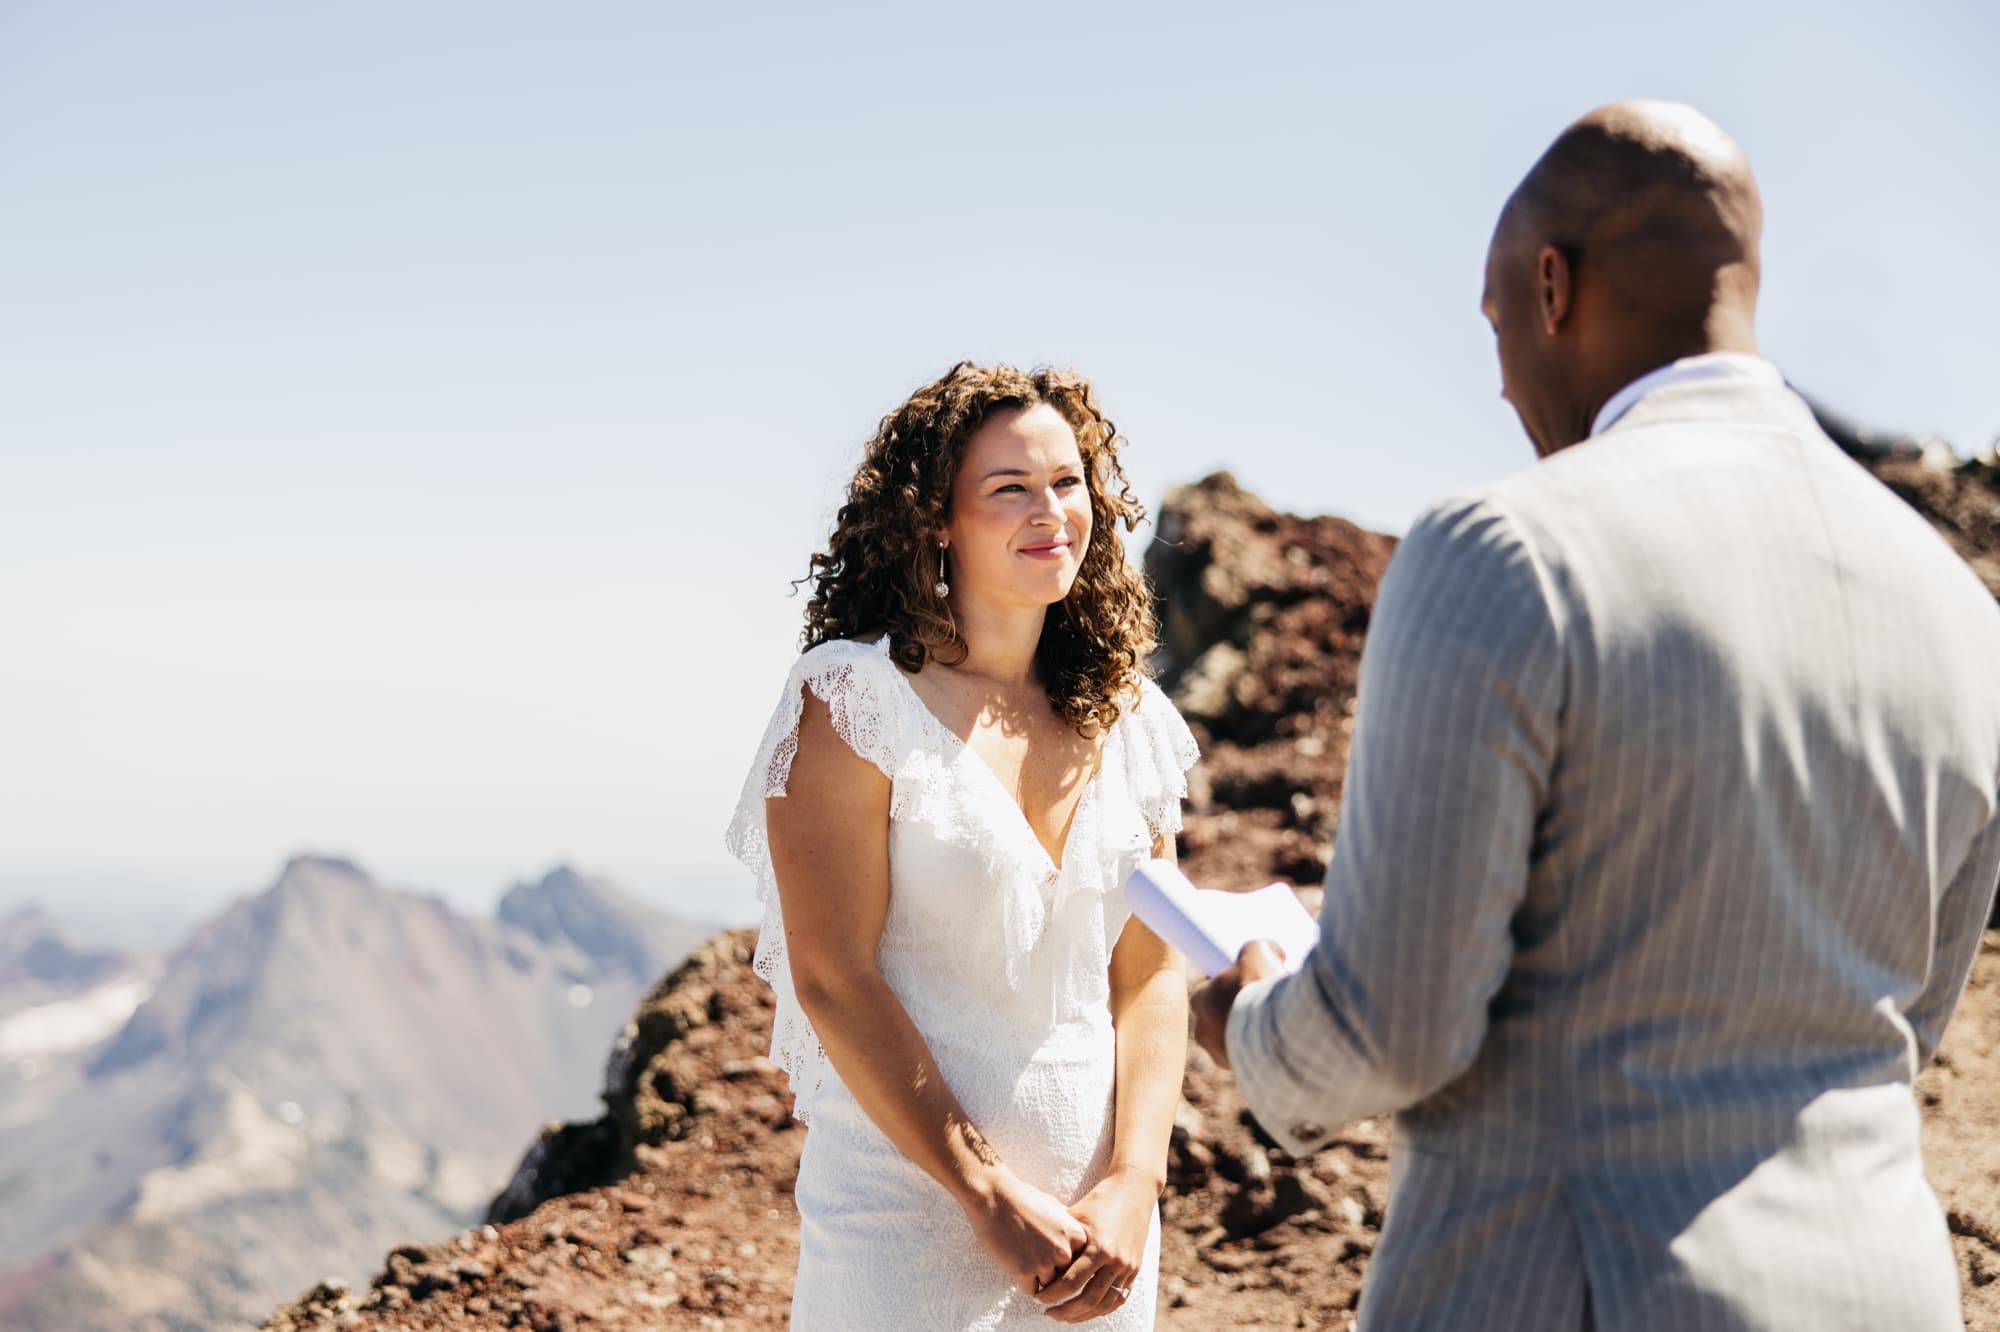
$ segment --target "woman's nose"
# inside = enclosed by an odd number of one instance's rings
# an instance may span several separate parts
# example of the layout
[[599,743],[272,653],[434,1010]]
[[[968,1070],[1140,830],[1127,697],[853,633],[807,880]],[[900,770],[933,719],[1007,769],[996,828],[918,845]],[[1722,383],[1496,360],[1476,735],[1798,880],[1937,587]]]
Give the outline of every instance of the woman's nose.
[[1064,512],[1061,493],[1052,485],[1043,488],[1039,495],[1039,502],[1035,507],[1033,518],[1057,526],[1063,524]]

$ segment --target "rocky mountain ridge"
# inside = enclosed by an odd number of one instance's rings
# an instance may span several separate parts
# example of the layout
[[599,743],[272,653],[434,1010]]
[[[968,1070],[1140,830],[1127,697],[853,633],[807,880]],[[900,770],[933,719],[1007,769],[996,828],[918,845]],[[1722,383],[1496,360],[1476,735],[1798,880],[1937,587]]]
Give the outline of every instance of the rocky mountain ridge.
[[508,1175],[521,1141],[549,1119],[590,1114],[605,1049],[650,983],[705,935],[566,869],[514,889],[494,920],[463,916],[438,897],[388,888],[345,859],[298,856],[265,891],[234,901],[165,958],[127,1018],[101,1039],[42,1064],[33,1082],[0,1083],[7,1132],[0,1136],[0,1304],[0,1325],[23,1332],[252,1327],[304,1269],[365,1273],[394,1236],[449,1230],[476,1219]]

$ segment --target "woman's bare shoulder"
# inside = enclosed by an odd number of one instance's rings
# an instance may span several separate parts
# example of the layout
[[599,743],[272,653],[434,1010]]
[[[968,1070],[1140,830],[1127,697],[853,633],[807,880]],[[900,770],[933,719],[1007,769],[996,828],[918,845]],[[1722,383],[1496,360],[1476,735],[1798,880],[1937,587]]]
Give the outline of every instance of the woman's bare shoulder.
[[875,769],[885,777],[893,772],[905,726],[896,686],[885,678],[890,664],[881,649],[878,635],[876,643],[844,638],[824,640],[803,652],[790,685],[796,692],[795,770],[802,765],[809,785],[821,774],[846,782]]

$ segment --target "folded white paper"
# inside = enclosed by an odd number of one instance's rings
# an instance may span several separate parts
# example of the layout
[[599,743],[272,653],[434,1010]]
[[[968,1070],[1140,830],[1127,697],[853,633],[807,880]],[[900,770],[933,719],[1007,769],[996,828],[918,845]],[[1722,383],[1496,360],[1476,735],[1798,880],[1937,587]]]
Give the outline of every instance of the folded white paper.
[[1286,971],[1298,970],[1319,938],[1319,925],[1287,884],[1275,883],[1253,892],[1239,893],[1197,888],[1171,861],[1156,859],[1144,862],[1130,874],[1124,886],[1127,901],[1135,915],[1212,977],[1235,961],[1242,948],[1255,939],[1276,941],[1283,952]]

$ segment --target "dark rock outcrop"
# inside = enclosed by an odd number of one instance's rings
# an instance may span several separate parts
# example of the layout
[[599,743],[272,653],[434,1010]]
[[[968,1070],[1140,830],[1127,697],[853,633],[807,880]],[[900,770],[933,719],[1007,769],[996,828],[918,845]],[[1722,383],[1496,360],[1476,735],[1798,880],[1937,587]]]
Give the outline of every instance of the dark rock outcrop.
[[1276,878],[1314,885],[1324,873],[1345,768],[1361,650],[1379,581],[1396,541],[1335,517],[1305,518],[1279,513],[1220,473],[1168,493],[1144,567],[1155,590],[1162,642],[1155,669],[1201,741],[1204,758],[1191,783],[1189,821],[1181,849],[1197,879],[1219,886],[1255,887]]
[[[733,1144],[754,1125],[780,1133],[793,1127],[783,1077],[764,1055],[769,1045],[771,992],[750,970],[755,931],[743,930],[718,936],[697,950],[652,990],[615,1044],[606,1073],[605,1113],[594,1121],[551,1126],[531,1148],[506,1189],[490,1205],[486,1220],[498,1224],[526,1215],[546,1200],[600,1185],[632,1172],[641,1149],[684,1140],[698,1133]],[[750,1125],[718,1112],[734,1107],[747,1114]]]
[[718,935],[650,991],[613,1049],[599,1118],[546,1130],[489,1210],[489,1222],[434,1244],[400,1246],[363,1293],[325,1282],[273,1314],[264,1326],[274,1332],[339,1329],[521,1328],[782,1326],[797,1255],[797,1216],[789,1198],[803,1136],[789,1116],[782,1075],[767,1059],[772,1005],[769,989],[749,966],[755,934],[747,930]]

